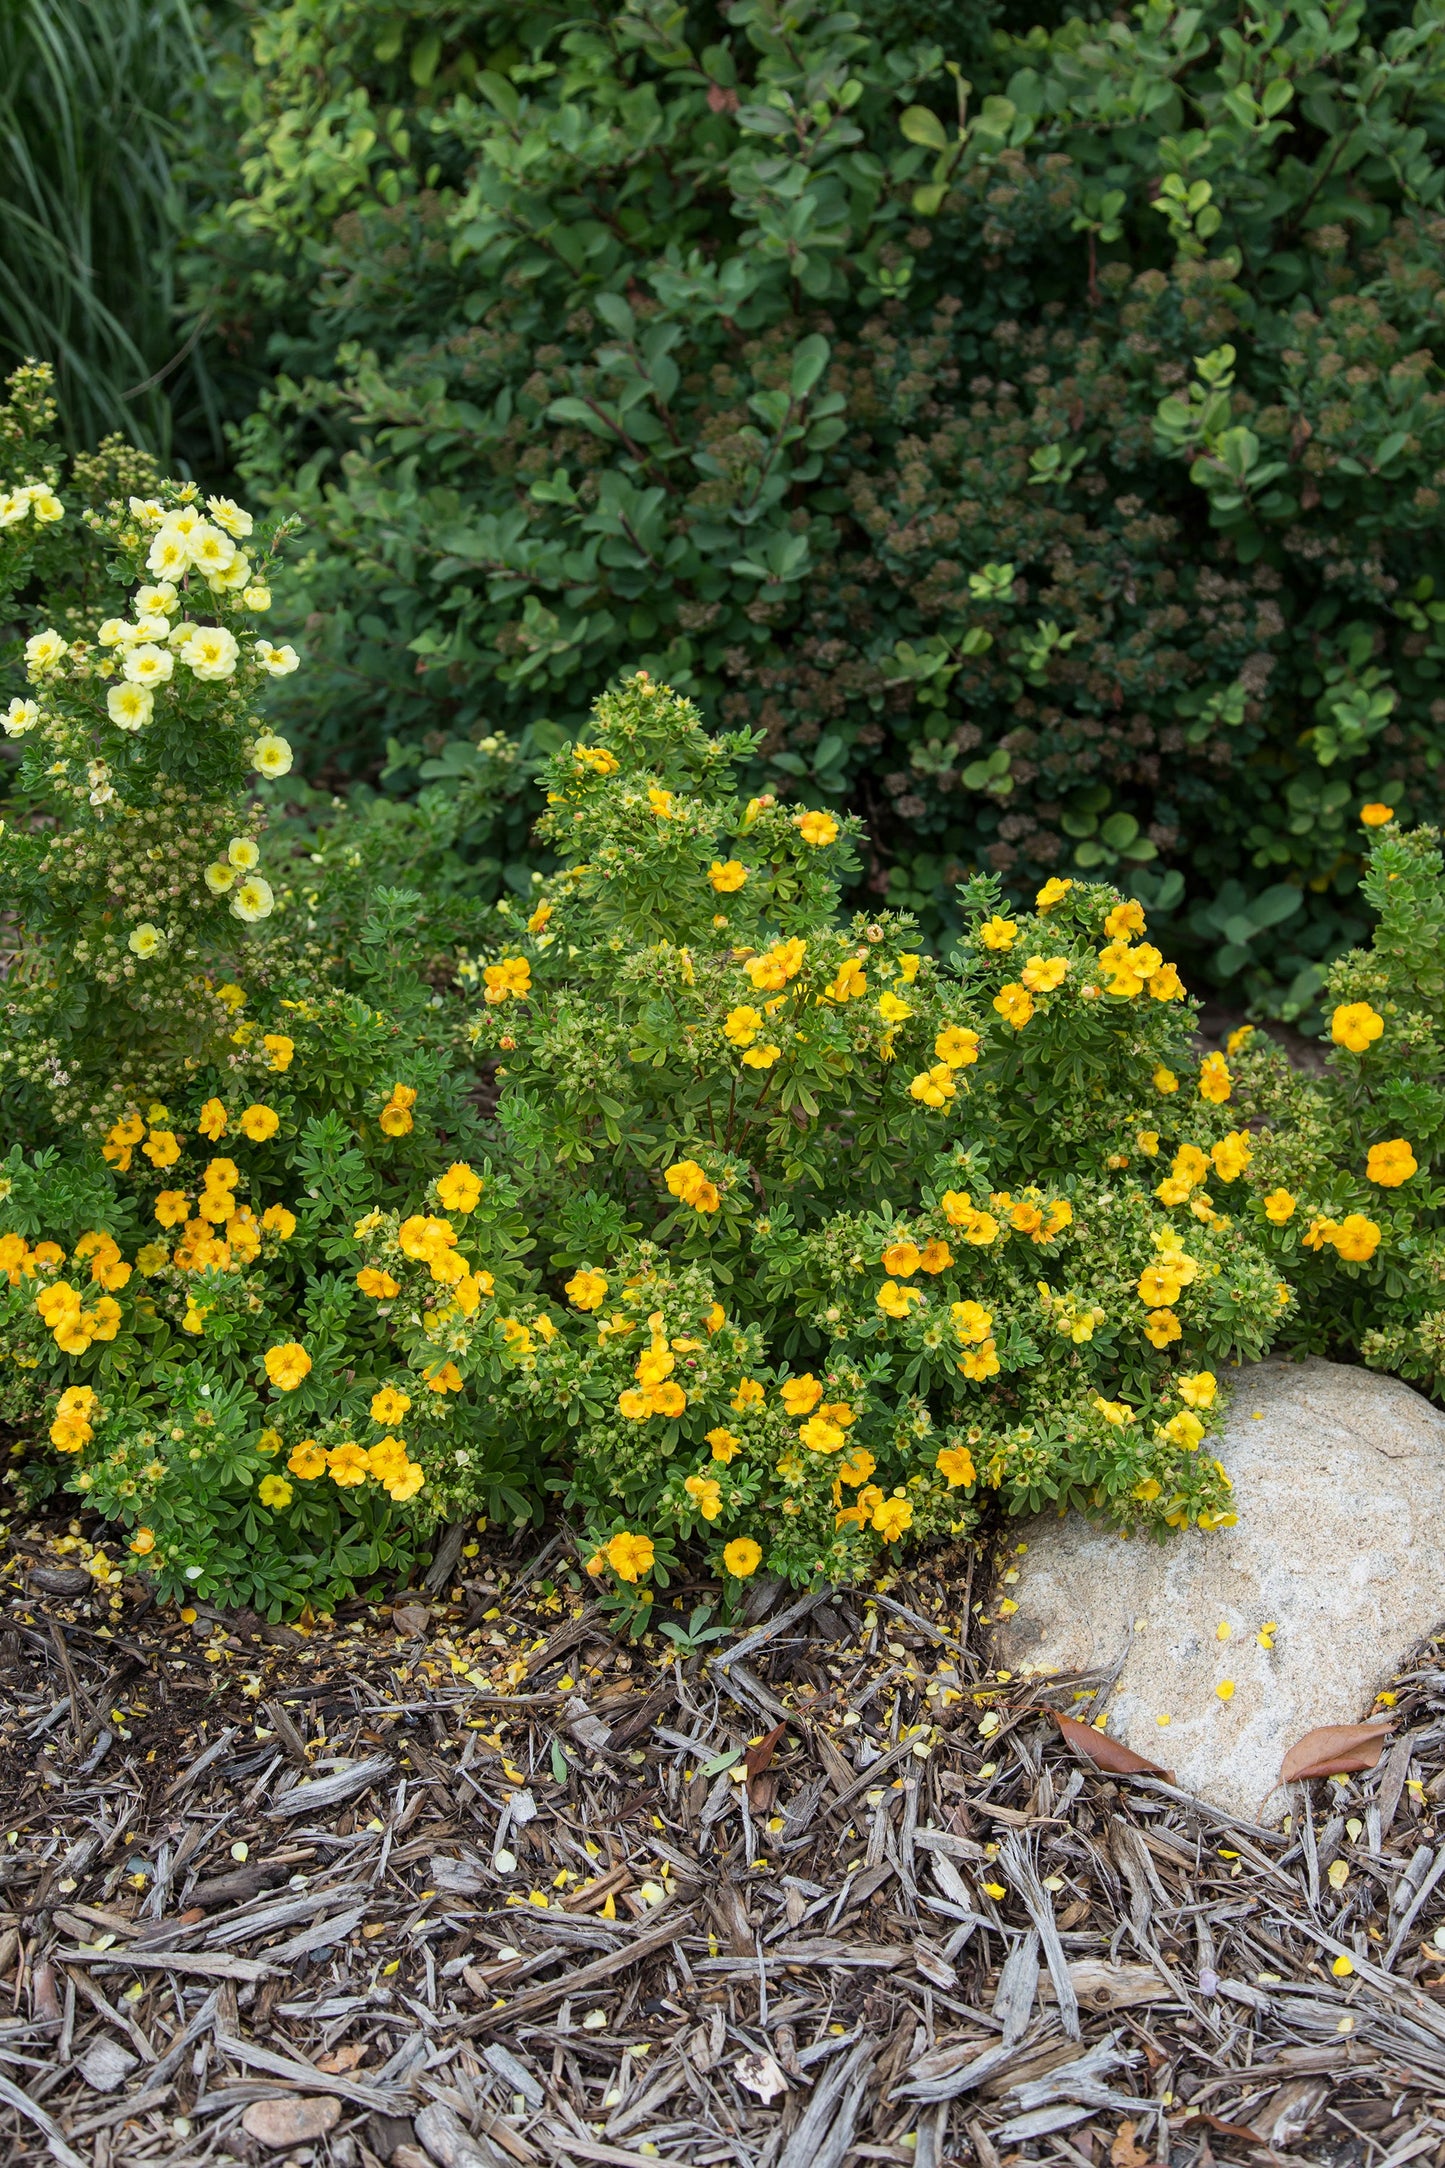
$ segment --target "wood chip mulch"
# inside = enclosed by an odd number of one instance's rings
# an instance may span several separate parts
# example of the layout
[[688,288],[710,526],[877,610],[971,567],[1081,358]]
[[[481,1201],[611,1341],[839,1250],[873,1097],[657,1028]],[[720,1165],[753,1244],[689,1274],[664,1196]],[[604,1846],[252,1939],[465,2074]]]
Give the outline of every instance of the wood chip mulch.
[[562,1537],[443,1546],[429,1586],[298,1629],[208,1610],[169,1612],[127,1594],[77,1522],[14,1528],[0,1573],[0,2160],[102,2167],[274,2161],[300,2168],[508,2168],[515,2163],[842,2168],[861,2161],[1128,2168],[1295,2160],[1375,2168],[1445,2165],[1445,1910],[1445,1673],[1434,1643],[1396,1683],[1397,1739],[1373,1773],[1295,1789],[1296,1819],[1278,1832],[1233,1820],[1156,1779],[1111,1778],[1073,1756],[1046,1708],[1090,1716],[1107,1680],[1020,1681],[989,1668],[986,1560],[959,1546],[870,1591],[800,1598],[759,1588],[742,1637],[677,1643],[660,1626],[706,1635],[691,1588],[640,1645],[615,1636]]

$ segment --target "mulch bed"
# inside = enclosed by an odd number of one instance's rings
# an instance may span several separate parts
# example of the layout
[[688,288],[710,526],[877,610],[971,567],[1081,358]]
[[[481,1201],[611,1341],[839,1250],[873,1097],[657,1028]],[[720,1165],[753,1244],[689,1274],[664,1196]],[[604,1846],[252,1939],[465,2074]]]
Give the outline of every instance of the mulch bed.
[[[1158,1780],[1109,1777],[1074,1756],[1045,1705],[1088,1716],[1094,1681],[1019,1681],[989,1668],[986,1560],[959,1546],[870,1591],[799,1599],[756,1589],[751,1630],[689,1650],[656,1631],[638,1646],[614,1637],[562,1538],[440,1553],[434,1586],[300,1630],[209,1611],[169,1613],[110,1587],[78,1525],[55,1520],[12,1532],[0,1588],[0,2158],[96,2167],[269,2160],[355,2168],[509,2168],[512,2163],[842,2168],[855,2162],[1061,2162],[1089,2168],[1300,2160],[1383,2168],[1445,2163],[1445,1951],[1445,1678],[1433,1643],[1396,1685],[1398,1737],[1375,1772],[1295,1790],[1297,1820],[1280,1832],[1234,1821]],[[688,1591],[663,1620],[684,1630],[705,1590]]]

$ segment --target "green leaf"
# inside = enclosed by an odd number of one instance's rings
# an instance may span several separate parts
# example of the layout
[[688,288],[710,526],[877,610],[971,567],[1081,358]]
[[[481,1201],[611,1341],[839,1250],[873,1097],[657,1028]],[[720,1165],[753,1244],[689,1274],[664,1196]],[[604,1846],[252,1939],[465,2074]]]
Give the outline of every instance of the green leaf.
[[904,110],[899,123],[901,131],[907,140],[935,152],[946,152],[949,147],[949,138],[941,120],[927,107],[913,106]]

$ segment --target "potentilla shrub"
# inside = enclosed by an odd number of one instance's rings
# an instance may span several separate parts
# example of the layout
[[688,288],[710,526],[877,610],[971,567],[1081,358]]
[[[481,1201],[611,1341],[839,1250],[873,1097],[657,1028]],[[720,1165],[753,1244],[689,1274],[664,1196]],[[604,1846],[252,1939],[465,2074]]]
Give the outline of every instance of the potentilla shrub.
[[[857,1579],[917,1539],[969,1530],[995,1501],[1012,1514],[1075,1505],[1129,1528],[1219,1527],[1232,1519],[1228,1479],[1208,1443],[1223,1401],[1223,1365],[1267,1346],[1293,1299],[1236,1197],[1250,1153],[1232,1118],[1228,1064],[1189,1052],[1192,1007],[1133,899],[1061,876],[1046,883],[1027,914],[1004,908],[995,879],[976,880],[962,902],[967,931],[949,963],[924,955],[909,917],[840,913],[859,824],[732,789],[749,736],[706,737],[694,706],[642,674],[599,701],[584,738],[551,761],[541,837],[562,864],[511,942],[475,964],[477,1052],[497,1062],[499,1148],[536,1246],[540,1283],[501,1320],[460,1318],[441,1342],[502,1435],[519,1428],[554,1466],[565,1507],[586,1518],[592,1572],[627,1589],[665,1580],[687,1538],[733,1583],[764,1567],[797,1581]],[[1182,1221],[1154,1185],[1180,1154],[1198,1170]],[[470,1510],[475,1495],[462,1456],[430,1473],[453,1511]],[[371,1270],[394,1277],[398,1230],[378,1223]]]
[[[416,897],[382,887],[355,920],[349,972],[330,980],[305,942],[305,898],[283,886],[300,932],[268,941],[277,912],[255,779],[285,773],[291,750],[255,709],[299,658],[262,632],[277,546],[236,503],[172,483],[76,520],[57,471],[0,490],[0,578],[16,592],[48,552],[42,581],[82,596],[86,563],[100,555],[99,609],[74,602],[64,635],[42,619],[17,658],[23,682],[0,716],[24,755],[0,843],[0,877],[14,913],[0,1046],[0,1414],[35,1438],[19,1472],[32,1497],[60,1484],[116,1522],[124,1557],[162,1590],[252,1603],[274,1614],[405,1575],[435,1518],[427,1467],[473,1432],[463,1378],[436,1348],[440,1330],[516,1280],[523,1235],[505,1179],[490,1180],[465,1068],[450,1057],[431,991],[400,946]],[[529,1513],[514,1444],[479,1442],[467,1461],[493,1512]],[[364,1263],[383,1219],[396,1230],[397,1273],[373,1277]]]
[[1362,889],[1377,917],[1371,947],[1342,956],[1332,967],[1325,1002],[1329,1049],[1322,1073],[1301,1073],[1260,1033],[1244,1030],[1237,1064],[1240,1107],[1251,1132],[1251,1211],[1257,1231],[1298,1293],[1281,1328],[1286,1347],[1364,1362],[1411,1379],[1439,1399],[1445,1380],[1445,1192],[1435,1171],[1445,1130],[1445,868],[1438,829],[1403,832],[1383,801],[1365,809],[1375,832]]
[[1444,717],[1441,328],[1445,91],[1437,8],[1295,9],[1258,21],[1224,0],[1173,15],[1014,11],[994,41],[958,6],[840,10],[815,0],[518,9],[495,0],[290,0],[258,17],[254,68],[239,89],[246,185],[194,259],[199,291],[233,344],[264,337],[279,370],[241,444],[249,487],[309,523],[303,595],[315,668],[285,696],[308,745],[372,773],[393,739],[418,766],[504,729],[530,758],[542,725],[580,733],[596,689],[641,663],[728,725],[761,730],[752,787],[865,815],[855,896],[916,912],[933,943],[956,931],[959,877],[995,870],[1020,904],[1051,874],[1111,879],[1143,900],[1196,980],[1291,1017],[1313,1009],[1330,956],[1364,936],[1357,809],[1385,797],[1411,819],[1438,815]]

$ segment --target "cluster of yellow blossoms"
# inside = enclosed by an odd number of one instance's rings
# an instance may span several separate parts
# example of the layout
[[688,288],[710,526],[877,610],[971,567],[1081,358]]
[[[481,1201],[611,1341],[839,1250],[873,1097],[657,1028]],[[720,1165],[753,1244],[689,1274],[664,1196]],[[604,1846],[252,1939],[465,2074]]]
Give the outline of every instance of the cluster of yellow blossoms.
[[68,1453],[80,1451],[93,1438],[93,1428],[90,1418],[97,1402],[96,1392],[88,1386],[70,1387],[61,1394],[49,1434],[52,1443],[58,1451]]
[[414,1126],[413,1108],[417,1098],[416,1089],[402,1083],[395,1083],[387,1100],[379,1114],[379,1125],[383,1133],[394,1138],[410,1133]]
[[695,1160],[683,1159],[667,1170],[664,1179],[669,1193],[701,1215],[719,1211],[721,1200],[719,1190],[700,1165]]
[[[1115,906],[1104,920],[1110,942],[1098,952],[1097,962],[1108,993],[1121,999],[1135,999],[1147,991],[1155,1001],[1182,1000],[1185,989],[1173,964],[1166,964],[1160,952],[1147,942],[1131,946],[1129,937],[1144,932],[1145,921],[1142,906],[1130,899]],[[1036,997],[1056,992],[1070,975],[1070,959],[1061,955],[1029,955],[1016,980],[1005,984],[994,997],[993,1009],[1017,1031],[1022,1031],[1036,1013]],[[997,954],[1013,950],[1021,930],[1019,922],[997,913],[978,927],[977,937],[984,948]],[[1036,907],[1045,914],[1066,896],[1073,882],[1054,879],[1045,884],[1036,897]],[[1096,995],[1097,987],[1085,987],[1086,996]]]
[[528,959],[521,957],[510,957],[486,967],[483,972],[484,998],[489,1005],[496,1005],[510,998],[527,999],[531,991],[531,965]]

